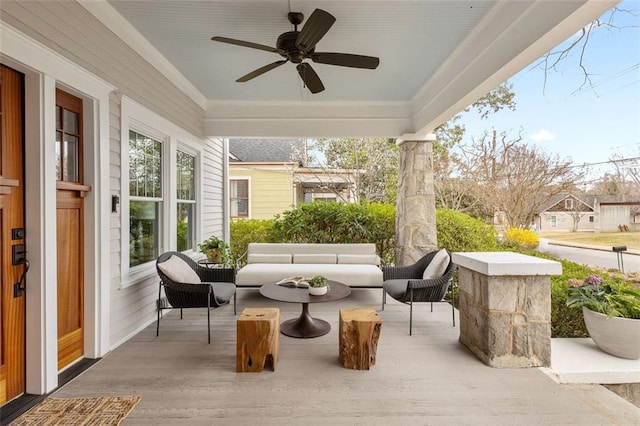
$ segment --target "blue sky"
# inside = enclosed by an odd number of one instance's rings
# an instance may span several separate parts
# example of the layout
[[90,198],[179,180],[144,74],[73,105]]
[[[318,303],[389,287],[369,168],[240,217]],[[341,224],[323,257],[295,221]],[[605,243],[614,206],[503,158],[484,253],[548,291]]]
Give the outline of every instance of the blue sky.
[[[502,111],[482,121],[475,113],[464,114],[462,122],[467,126],[466,140],[481,136],[484,130],[506,131],[515,137],[521,129],[526,143],[537,144],[549,153],[557,154],[564,158],[570,157],[577,164],[608,161],[615,154],[622,154],[625,158],[640,156],[640,0],[622,1],[619,8],[634,10],[635,16],[617,11],[614,25],[633,28],[612,29],[598,28],[594,30],[586,50],[583,62],[591,76],[594,87],[579,89],[584,77],[578,64],[579,53],[577,49],[553,71],[547,74],[546,89],[544,85],[544,71],[539,67],[529,66],[510,79],[516,96],[516,111]],[[612,170],[610,164],[593,168],[594,173]]]

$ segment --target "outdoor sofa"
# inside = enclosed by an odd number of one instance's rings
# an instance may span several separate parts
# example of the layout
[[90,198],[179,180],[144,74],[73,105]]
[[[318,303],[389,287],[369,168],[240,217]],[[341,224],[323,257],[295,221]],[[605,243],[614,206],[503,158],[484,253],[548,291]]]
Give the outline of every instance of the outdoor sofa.
[[328,279],[341,282],[351,287],[374,288],[382,288],[383,274],[380,268],[380,258],[376,252],[376,247],[374,243],[354,244],[319,244],[297,243],[250,243],[248,247],[246,264],[236,272],[236,287],[258,287],[268,283],[277,282],[283,279],[296,276],[311,277],[315,275],[322,275]]

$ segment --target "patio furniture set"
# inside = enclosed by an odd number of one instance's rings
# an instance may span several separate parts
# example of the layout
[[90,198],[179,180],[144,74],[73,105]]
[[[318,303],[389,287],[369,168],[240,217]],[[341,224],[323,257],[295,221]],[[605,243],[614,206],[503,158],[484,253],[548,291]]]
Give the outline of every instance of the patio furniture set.
[[[275,368],[279,333],[296,338],[312,338],[327,334],[331,328],[329,322],[310,316],[308,304],[348,298],[353,288],[383,288],[382,311],[388,295],[410,306],[410,335],[412,330],[413,303],[442,301],[451,284],[454,268],[449,251],[443,249],[429,253],[413,265],[380,267],[380,259],[376,253],[374,244],[280,244],[250,243],[246,265],[238,270],[234,268],[212,268],[201,265],[185,254],[177,252],[167,252],[158,257],[156,265],[160,278],[156,334],[158,336],[162,311],[166,309],[181,309],[190,308],[207,308],[208,340],[210,344],[210,310],[230,303],[232,298],[236,315],[236,290],[241,287],[258,288],[262,296],[278,301],[302,304],[302,313],[297,317],[280,323],[278,308],[245,308],[237,322],[238,338],[237,371],[259,371],[266,365]],[[358,308],[351,310],[340,310],[340,360],[346,368],[368,369],[375,361],[375,351],[382,321],[373,308]],[[329,281],[330,290],[323,296],[311,296],[306,288],[278,285],[277,282],[292,276],[308,276],[323,275]]]

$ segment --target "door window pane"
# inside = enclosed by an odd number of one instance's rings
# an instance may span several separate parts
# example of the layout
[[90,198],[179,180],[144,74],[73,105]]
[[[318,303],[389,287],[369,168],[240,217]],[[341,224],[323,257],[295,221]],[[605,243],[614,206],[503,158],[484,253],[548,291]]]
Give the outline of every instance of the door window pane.
[[63,164],[64,176],[62,180],[72,182],[78,182],[79,178],[78,173],[78,138],[74,136],[66,135],[64,143],[64,160]]

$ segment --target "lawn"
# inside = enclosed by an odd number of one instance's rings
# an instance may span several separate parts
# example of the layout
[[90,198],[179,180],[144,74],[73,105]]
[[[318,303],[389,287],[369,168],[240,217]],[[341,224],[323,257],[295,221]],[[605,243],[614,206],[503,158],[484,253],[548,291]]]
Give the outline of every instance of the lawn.
[[640,250],[640,232],[621,232],[603,233],[581,232],[541,232],[540,237],[552,240],[573,243],[607,246],[612,246],[625,245],[629,249]]

